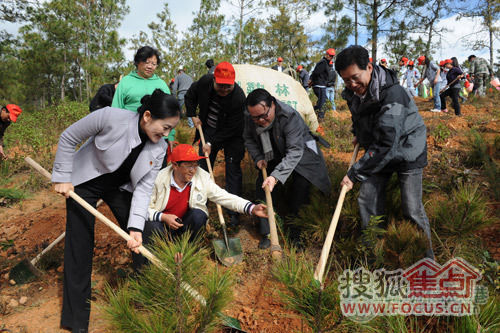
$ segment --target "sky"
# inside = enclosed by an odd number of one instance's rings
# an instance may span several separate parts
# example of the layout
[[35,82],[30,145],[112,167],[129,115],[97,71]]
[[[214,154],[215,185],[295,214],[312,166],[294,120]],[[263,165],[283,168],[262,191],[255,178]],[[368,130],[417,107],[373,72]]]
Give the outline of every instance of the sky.
[[[471,19],[462,19],[457,21],[455,15],[439,21],[439,26],[445,26],[451,31],[440,39],[440,46],[435,55],[435,59],[443,59],[456,56],[461,63],[472,53],[478,56],[489,59],[489,54],[486,49],[479,51],[471,51],[467,46],[464,36],[468,35],[472,32],[480,30],[478,22],[475,22]],[[164,1],[158,0],[127,0],[131,12],[126,16],[119,29],[119,33],[121,37],[129,39],[140,31],[148,31],[147,24],[153,21],[157,21],[156,14],[162,10]],[[176,23],[176,27],[180,32],[186,31],[193,19],[193,12],[197,11],[201,0],[169,0],[168,2],[172,20]],[[321,34],[321,25],[327,20],[322,13],[316,13],[305,22],[306,31],[314,36]],[[232,6],[226,1],[222,0],[221,8],[220,12],[225,15],[227,19],[236,14],[236,7]],[[15,33],[20,25],[15,25],[6,23],[2,23],[0,29],[5,29],[11,33]],[[128,49],[124,51],[127,59],[133,59],[134,51]],[[500,48],[500,41],[496,40],[494,45],[495,53],[495,59],[497,55],[496,50]],[[378,59],[387,57],[384,53],[378,53]],[[496,23],[500,28],[500,22]]]

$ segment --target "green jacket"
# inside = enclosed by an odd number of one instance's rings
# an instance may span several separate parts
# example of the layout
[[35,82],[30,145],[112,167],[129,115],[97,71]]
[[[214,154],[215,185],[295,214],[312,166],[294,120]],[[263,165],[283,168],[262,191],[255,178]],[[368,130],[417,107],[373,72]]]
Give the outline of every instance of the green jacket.
[[[158,88],[170,95],[170,90],[165,82],[155,74],[151,78],[146,79],[138,75],[136,69],[122,79],[118,85],[115,92],[112,103],[112,107],[129,110],[136,112],[141,105],[141,100],[144,95],[152,94],[154,90]],[[172,130],[168,137],[169,141],[174,141],[175,130]]]

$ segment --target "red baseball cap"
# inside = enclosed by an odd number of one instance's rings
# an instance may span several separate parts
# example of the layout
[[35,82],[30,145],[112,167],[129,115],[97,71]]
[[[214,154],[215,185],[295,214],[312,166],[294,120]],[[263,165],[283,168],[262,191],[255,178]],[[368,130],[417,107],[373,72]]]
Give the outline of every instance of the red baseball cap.
[[451,64],[454,62],[450,59],[446,59],[445,61],[444,59],[444,64],[450,63]]
[[234,84],[235,80],[235,71],[233,66],[228,62],[220,62],[215,69],[214,73],[215,81],[218,84],[230,84],[230,85]]
[[381,61],[382,62],[386,63],[387,62],[385,58],[382,58]]
[[417,58],[418,62],[418,65],[422,65],[423,64],[425,60],[425,56],[421,56]]
[[207,157],[199,156],[194,147],[188,144],[178,144],[173,150],[170,156],[169,155],[169,160],[172,162],[185,161],[197,161],[205,158]]
[[13,122],[16,122],[18,117],[22,112],[22,110],[18,105],[12,104],[7,104],[5,107],[9,113],[10,120]]
[[303,66],[302,65],[298,65],[297,67],[297,71],[301,70],[302,68],[303,70]]
[[278,57],[277,60],[278,62],[282,62],[283,60],[283,58],[282,57]]
[[335,49],[331,48],[328,48],[326,52],[328,55],[335,56]]
[[410,66],[414,66],[414,61],[409,61],[408,64]]
[[369,59],[370,64],[371,63],[373,63],[373,60],[371,56]]
[[439,66],[444,66],[445,62],[445,60],[443,60],[439,62]]

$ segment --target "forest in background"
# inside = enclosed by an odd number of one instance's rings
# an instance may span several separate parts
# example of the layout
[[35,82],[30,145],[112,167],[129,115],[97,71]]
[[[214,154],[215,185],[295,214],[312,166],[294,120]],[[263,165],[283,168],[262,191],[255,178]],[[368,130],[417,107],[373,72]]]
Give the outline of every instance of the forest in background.
[[[152,45],[160,50],[163,60],[156,73],[166,81],[174,77],[178,66],[184,66],[193,77],[197,78],[206,72],[204,64],[209,57],[217,62],[224,60],[236,63],[247,63],[270,66],[280,54],[285,60],[285,64],[295,68],[299,63],[310,69],[326,49],[332,47],[338,51],[351,43],[360,43],[360,34],[369,35],[366,46],[375,62],[381,51],[389,55],[388,63],[395,63],[402,55],[412,59],[422,54],[435,55],[439,38],[448,31],[438,26],[439,21],[453,14],[463,17],[476,17],[481,23],[481,31],[471,31],[471,36],[464,36],[465,40],[470,39],[471,52],[489,50],[489,61],[498,71],[500,51],[494,49],[494,41],[500,39],[500,3],[496,0],[408,0],[201,0],[199,8],[193,14],[193,20],[186,32],[179,32],[166,1],[154,21],[149,23],[147,31],[138,31],[130,41],[125,39],[117,33],[121,23],[130,10],[126,0],[58,0],[42,1],[20,0],[0,0],[0,20],[19,23],[21,27],[15,36],[0,28],[0,104],[15,103],[29,110],[44,108],[65,99],[83,102],[89,101],[100,85],[117,81],[119,77],[133,69],[132,59],[127,59],[124,52],[127,48],[134,50],[143,45]],[[321,37],[308,31],[304,23],[306,19],[321,11],[328,20],[324,22]],[[238,15],[227,15],[220,11],[224,1],[236,8]],[[487,32],[485,40],[478,37],[480,32]],[[382,36],[387,42],[380,46]]]

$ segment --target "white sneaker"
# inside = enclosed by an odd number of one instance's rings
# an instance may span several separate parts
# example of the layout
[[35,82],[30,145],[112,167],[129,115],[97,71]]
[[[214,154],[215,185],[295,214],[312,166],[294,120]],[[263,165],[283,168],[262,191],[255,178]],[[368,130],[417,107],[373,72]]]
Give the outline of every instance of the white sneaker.
[[442,111],[439,109],[431,109],[430,112],[434,112],[438,113]]

